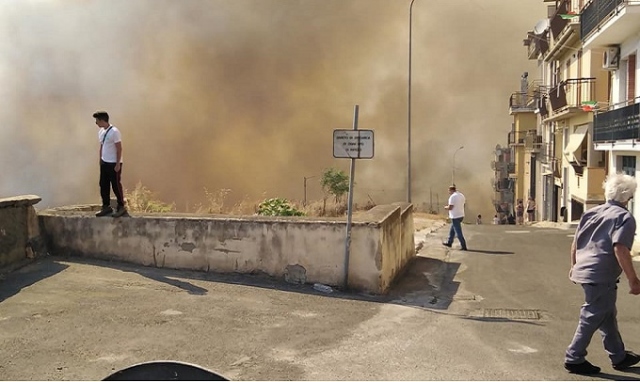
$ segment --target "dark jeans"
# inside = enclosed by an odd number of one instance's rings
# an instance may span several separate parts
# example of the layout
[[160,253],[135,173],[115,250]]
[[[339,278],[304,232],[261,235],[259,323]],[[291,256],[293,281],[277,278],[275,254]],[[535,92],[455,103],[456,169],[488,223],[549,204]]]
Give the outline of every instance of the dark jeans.
[[124,200],[124,196],[121,182],[122,164],[119,172],[115,171],[116,163],[109,163],[101,161],[100,166],[100,178],[99,182],[103,208],[110,206],[110,188],[112,188],[117,200],[118,207],[122,207],[125,205]]
[[566,351],[565,358],[565,362],[575,364],[584,362],[587,354],[587,349],[594,333],[598,331],[600,332],[605,350],[611,360],[612,363],[620,363],[625,357],[625,347],[618,329],[616,304],[617,294],[617,287],[616,283],[604,283],[602,284],[582,284],[585,296],[585,301],[581,308],[578,326],[576,330],[572,341]]
[[451,220],[452,222],[450,230],[449,237],[447,242],[448,246],[453,244],[454,236],[457,236],[460,242],[462,249],[466,249],[467,247],[465,239],[463,234],[461,224],[464,218],[456,218]]

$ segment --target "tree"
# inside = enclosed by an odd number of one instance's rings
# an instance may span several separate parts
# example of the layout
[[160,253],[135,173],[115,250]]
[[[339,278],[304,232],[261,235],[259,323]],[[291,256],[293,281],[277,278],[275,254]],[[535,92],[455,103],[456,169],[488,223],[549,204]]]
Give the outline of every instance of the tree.
[[341,199],[349,190],[349,176],[342,171],[334,168],[329,168],[322,174],[321,184],[324,191],[334,196],[337,204]]

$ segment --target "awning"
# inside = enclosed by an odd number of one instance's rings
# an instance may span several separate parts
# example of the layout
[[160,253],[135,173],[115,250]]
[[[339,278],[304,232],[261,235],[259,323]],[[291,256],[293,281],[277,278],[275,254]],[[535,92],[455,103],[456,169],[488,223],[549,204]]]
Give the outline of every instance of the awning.
[[576,128],[576,131],[572,134],[569,135],[569,139],[567,144],[564,150],[564,155],[568,157],[569,161],[576,161],[574,153],[580,148],[584,140],[589,127],[589,125],[584,125]]

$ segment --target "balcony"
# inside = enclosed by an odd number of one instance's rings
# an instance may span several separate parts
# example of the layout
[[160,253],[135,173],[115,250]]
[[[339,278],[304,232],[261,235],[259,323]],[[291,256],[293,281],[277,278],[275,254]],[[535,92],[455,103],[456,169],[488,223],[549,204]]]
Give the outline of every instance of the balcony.
[[[579,40],[580,19],[577,15],[579,11],[576,3],[573,7],[571,0],[561,0],[558,5],[556,11],[550,20],[550,27],[551,35],[550,48],[547,57],[544,59],[548,61],[555,58],[560,53],[565,51],[572,45]],[[574,14],[577,16],[570,18],[566,17],[570,14]]]
[[543,147],[543,143],[542,136],[540,135],[536,135],[534,130],[533,134],[526,134],[524,142],[525,150],[529,151],[533,153],[540,153]]
[[580,35],[585,49],[607,46],[621,43],[629,37],[636,34],[640,23],[640,0],[591,0],[583,9],[580,16]]
[[[527,131],[512,131],[508,133],[508,142],[509,146],[524,146],[525,144],[525,140],[527,136],[531,132]],[[533,130],[533,133],[535,133],[535,130]]]
[[604,201],[604,194],[602,186],[606,176],[606,168],[600,167],[583,167],[581,171],[582,173],[574,177],[570,177],[570,183],[569,188],[573,197],[584,202],[589,202]]
[[495,171],[497,172],[506,171],[508,166],[509,162],[501,161],[492,161],[491,164],[491,168]]
[[557,40],[563,31],[565,27],[570,21],[561,17],[561,15],[565,15],[569,13],[570,1],[568,0],[563,0],[559,3],[554,15],[551,19],[550,24],[550,29],[554,39]]
[[509,101],[509,111],[510,115],[517,113],[527,113],[525,112],[534,113],[538,106],[537,99],[539,97],[523,92],[517,92],[511,94]]
[[576,79],[569,79],[560,83],[549,91],[548,99],[552,112],[545,120],[545,122],[553,121],[558,119],[565,118],[578,113],[584,112],[582,103],[594,101],[596,96],[595,78],[578,78]]
[[527,46],[528,55],[528,59],[533,60],[538,59],[540,55],[544,56],[548,52],[549,48],[549,33],[548,29],[540,34],[536,34],[532,31],[528,32],[527,37],[524,41],[524,45]]
[[495,181],[494,188],[495,191],[499,192],[503,190],[507,190],[510,189],[512,183],[510,179],[506,178],[500,178]]
[[[594,142],[610,142],[618,140],[640,139],[640,103],[636,103],[623,107],[617,108],[601,113],[594,114],[593,139]],[[640,100],[636,98],[636,102]]]
[[522,91],[512,93],[509,100],[509,112],[511,116],[517,113],[533,113],[542,110],[541,101],[548,92],[548,88],[544,85],[541,84],[541,80],[535,80],[528,83],[526,92]]

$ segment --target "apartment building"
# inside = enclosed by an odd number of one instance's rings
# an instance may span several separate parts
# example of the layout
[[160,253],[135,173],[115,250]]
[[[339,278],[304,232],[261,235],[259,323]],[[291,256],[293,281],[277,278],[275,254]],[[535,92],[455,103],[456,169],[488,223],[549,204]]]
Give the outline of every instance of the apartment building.
[[[603,65],[604,49],[586,49],[583,45],[582,10],[599,1],[573,0],[545,1],[549,6],[548,17],[537,23],[524,42],[528,49],[528,58],[537,60],[539,64],[539,79],[538,91],[541,95],[536,110],[536,146],[532,150],[531,160],[522,171],[529,170],[529,196],[535,195],[538,207],[538,219],[556,221],[577,221],[585,210],[605,201],[601,185],[607,172],[608,158],[603,151],[594,149],[594,111],[609,103],[610,73]],[[606,2],[619,0],[602,0]]]
[[503,147],[496,145],[494,153],[495,157],[491,164],[491,166],[494,171],[494,196],[493,201],[496,212],[499,216],[501,222],[504,222],[508,216],[513,210],[514,206],[514,199],[515,183],[512,176],[515,174],[515,165],[511,158],[512,147]]
[[[640,0],[592,0],[581,9],[580,20],[582,50],[602,53],[601,65],[608,77],[607,102],[599,104],[595,112],[593,127],[593,142],[595,150],[603,155],[609,172],[623,172],[636,177],[640,176],[637,165],[640,152],[638,141],[640,137],[640,86],[636,80],[640,74],[640,64],[637,59],[640,48]],[[640,212],[640,205],[637,201],[640,194],[638,193],[630,202],[629,209],[636,217]]]
[[536,197],[536,181],[539,168],[537,164],[537,156],[540,151],[542,139],[537,130],[537,117],[536,113],[541,95],[538,81],[529,82],[528,73],[525,72],[521,77],[520,90],[511,94],[509,101],[509,112],[513,119],[511,130],[508,134],[508,140],[514,171],[508,175],[513,184],[513,193],[516,203],[519,199],[525,201],[530,197]]

